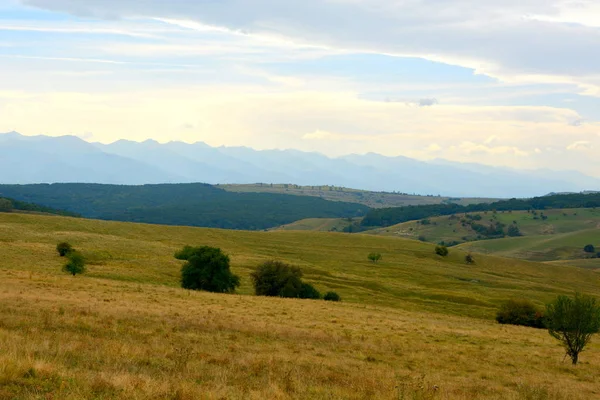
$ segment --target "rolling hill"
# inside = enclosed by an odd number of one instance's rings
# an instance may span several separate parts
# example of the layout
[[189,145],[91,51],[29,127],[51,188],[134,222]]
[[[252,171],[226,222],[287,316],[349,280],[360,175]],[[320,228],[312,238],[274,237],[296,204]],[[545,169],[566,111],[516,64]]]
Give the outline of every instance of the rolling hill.
[[0,185],[0,195],[73,212],[88,218],[173,225],[197,226],[255,230],[266,229],[310,217],[354,217],[362,215],[369,209],[362,204],[327,201],[320,198],[267,193],[231,193],[207,184],[178,184],[133,186],[89,184],[42,184],[38,185]]
[[[436,257],[430,244],[387,237],[311,232],[250,232],[163,226],[17,214],[0,214],[0,240],[3,256],[0,290],[0,398],[123,399],[160,398],[195,399],[199,398],[360,399],[436,398],[447,399],[591,399],[599,394],[595,379],[600,373],[600,343],[594,340],[576,369],[561,363],[563,351],[544,330],[498,325],[491,320],[499,303],[508,298],[524,296],[540,305],[558,294],[570,294],[576,289],[599,296],[600,274],[586,269],[476,255],[476,265],[465,265],[463,251],[453,250],[448,258]],[[178,289],[179,262],[172,257],[173,252],[186,244],[219,246],[232,257],[232,269],[242,277],[241,295],[219,295]],[[251,297],[249,274],[260,261],[278,259],[301,266],[307,280],[322,291],[334,289],[344,298],[341,304],[318,301]],[[90,261],[88,274],[74,278],[60,272],[63,261],[54,251],[57,241],[68,240]],[[382,252],[383,260],[375,265],[365,258],[372,251]]]

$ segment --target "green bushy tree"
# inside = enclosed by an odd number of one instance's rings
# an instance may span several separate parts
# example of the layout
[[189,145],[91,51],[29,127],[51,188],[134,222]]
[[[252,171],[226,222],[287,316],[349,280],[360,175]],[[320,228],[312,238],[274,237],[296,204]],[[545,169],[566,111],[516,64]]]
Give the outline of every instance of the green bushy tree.
[[72,251],[67,254],[68,262],[63,266],[63,271],[70,274],[74,276],[81,274],[85,272],[85,259],[81,253],[74,251]]
[[341,297],[335,292],[331,291],[329,292],[327,292],[323,298],[326,301],[332,301],[337,302],[341,301]]
[[591,244],[589,244],[584,247],[584,251],[587,253],[595,253],[595,246]]
[[448,256],[449,252],[448,248],[447,247],[442,245],[438,245],[437,247],[436,245],[435,252],[436,254],[441,256],[444,257]]
[[298,267],[292,266],[280,261],[268,261],[261,264],[251,275],[256,295],[277,297],[294,298],[317,299],[321,298],[320,293],[311,285],[302,281],[303,274]]
[[544,328],[546,327],[544,315],[531,301],[522,299],[511,299],[502,304],[496,316],[496,321],[501,324],[508,324],[525,326],[537,328]]
[[548,328],[550,335],[560,341],[566,351],[566,353],[571,359],[574,366],[578,363],[579,355],[589,343],[593,335],[600,331],[600,306],[595,298],[577,293],[574,298],[562,295],[557,298],[551,303],[547,305],[546,311]]
[[376,263],[382,259],[382,254],[373,252],[368,255],[368,259],[372,262]]
[[206,246],[200,247],[193,247],[187,246],[174,255],[178,259],[186,261],[181,270],[181,286],[186,289],[195,290],[201,290],[219,293],[232,293],[240,284],[240,279],[230,271],[230,260],[228,256],[221,251],[221,249]]
[[68,243],[66,242],[62,242],[58,244],[57,243],[56,249],[60,256],[63,257],[67,256],[67,255],[73,251],[74,251],[73,247]]
[[14,206],[11,200],[4,198],[0,198],[0,212],[7,212],[12,211]]

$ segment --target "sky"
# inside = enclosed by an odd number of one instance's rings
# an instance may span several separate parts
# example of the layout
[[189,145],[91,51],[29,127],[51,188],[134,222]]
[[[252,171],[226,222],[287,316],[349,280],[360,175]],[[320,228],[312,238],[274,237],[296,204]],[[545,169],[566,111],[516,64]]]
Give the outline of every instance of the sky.
[[216,146],[248,146],[256,149],[291,148],[334,156],[370,152],[428,160],[436,158],[526,169],[543,168],[580,171],[600,178],[600,54],[600,2],[589,0],[169,0],[0,0],[0,132],[17,131],[23,134],[76,135],[88,141],[109,143],[120,139],[201,142]]

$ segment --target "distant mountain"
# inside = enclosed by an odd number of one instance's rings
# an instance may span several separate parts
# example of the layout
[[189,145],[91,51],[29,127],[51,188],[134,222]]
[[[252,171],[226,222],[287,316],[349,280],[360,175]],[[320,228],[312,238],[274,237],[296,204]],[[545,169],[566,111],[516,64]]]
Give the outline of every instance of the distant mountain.
[[13,132],[0,135],[0,183],[18,184],[68,182],[127,184],[185,183],[200,182],[212,184],[243,183],[292,183],[300,185],[333,185],[367,190],[442,195],[457,197],[494,197],[501,198],[538,196],[551,192],[576,192],[600,189],[600,180],[574,171],[524,170],[491,167],[477,164],[465,164],[441,160],[426,162],[403,157],[387,157],[373,153],[330,158],[321,154],[294,150],[271,150],[259,151],[244,147],[212,147],[202,143],[189,144],[181,142],[160,143],[150,140],[141,143],[123,140],[110,144],[89,143],[74,136],[53,137],[41,136],[28,137]]

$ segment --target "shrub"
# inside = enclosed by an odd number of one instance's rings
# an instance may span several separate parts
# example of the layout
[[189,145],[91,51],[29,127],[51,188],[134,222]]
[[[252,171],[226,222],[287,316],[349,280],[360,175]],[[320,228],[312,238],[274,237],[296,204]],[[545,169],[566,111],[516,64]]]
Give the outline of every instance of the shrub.
[[474,258],[471,254],[467,254],[465,257],[465,262],[468,264],[475,264],[475,262]]
[[537,309],[535,305],[530,300],[523,300],[511,299],[502,304],[496,316],[496,321],[501,324],[507,324],[524,326],[536,328],[546,328],[544,314]]
[[221,249],[206,246],[194,248],[187,246],[176,254],[176,258],[188,261],[182,266],[181,273],[181,286],[186,289],[195,290],[201,290],[219,293],[232,293],[240,284],[240,279],[230,271],[230,260],[228,256],[221,251]]
[[436,246],[435,251],[436,254],[442,256],[442,257],[446,257],[449,253],[448,247],[440,245],[438,246]]
[[298,297],[302,299],[320,299],[321,295],[319,291],[312,285],[308,283],[302,283],[301,288],[299,292]]
[[584,247],[584,251],[587,253],[595,253],[595,246],[591,244],[589,244]]
[[56,247],[57,252],[58,252],[61,257],[65,257],[66,256],[74,250],[70,244],[66,242],[60,242]]
[[573,365],[577,364],[579,355],[590,341],[592,336],[600,331],[600,307],[595,298],[577,293],[573,299],[567,296],[560,296],[551,303],[547,305],[547,324],[550,335],[559,340],[566,350],[566,354],[571,358]]
[[337,302],[341,301],[341,297],[335,292],[331,291],[329,292],[327,292],[323,298],[326,301],[332,301]]
[[280,261],[267,261],[260,265],[251,275],[256,295],[263,296],[292,298],[315,299],[321,298],[320,292],[311,285],[302,281],[303,274],[299,268],[292,266]]
[[63,271],[72,275],[75,276],[78,274],[81,274],[85,272],[85,260],[83,256],[79,253],[75,251],[72,251],[67,254],[68,259],[67,263],[63,266]]
[[382,255],[379,253],[373,253],[375,252],[368,254],[368,259],[373,262],[375,263],[382,259]]

